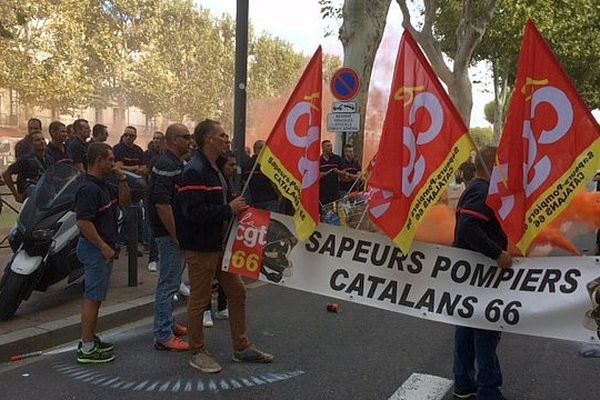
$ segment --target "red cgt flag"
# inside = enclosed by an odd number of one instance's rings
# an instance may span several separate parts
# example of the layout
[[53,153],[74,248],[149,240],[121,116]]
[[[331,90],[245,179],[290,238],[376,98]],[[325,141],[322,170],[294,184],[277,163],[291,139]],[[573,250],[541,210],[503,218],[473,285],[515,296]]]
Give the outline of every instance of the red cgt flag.
[[389,101],[376,161],[369,183],[373,190],[369,207],[371,219],[388,235],[404,254],[408,253],[418,226],[430,208],[437,203],[460,164],[469,157],[470,152],[474,147],[464,123],[443,88],[419,47],[408,31],[405,30],[400,43]]
[[259,158],[261,170],[277,187],[283,196],[291,201],[295,210],[294,217],[297,237],[301,241],[306,240],[313,232],[319,219],[319,172],[322,83],[322,51],[320,45],[309,63],[275,125]]
[[523,254],[527,253],[533,241],[540,232],[565,209],[576,193],[587,185],[598,167],[598,156],[600,149],[600,130],[596,122],[567,75],[554,56],[550,48],[532,22],[528,21],[525,30],[519,62],[516,82],[506,122],[497,153],[497,162],[492,173],[487,203],[495,212],[505,232]]

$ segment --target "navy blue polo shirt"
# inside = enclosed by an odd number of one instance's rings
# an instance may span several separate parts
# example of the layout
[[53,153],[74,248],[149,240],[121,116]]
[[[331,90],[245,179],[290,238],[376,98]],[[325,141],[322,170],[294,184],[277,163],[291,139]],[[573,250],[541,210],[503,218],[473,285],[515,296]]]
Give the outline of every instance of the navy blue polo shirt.
[[145,165],[144,158],[144,153],[142,149],[138,146],[134,144],[133,146],[129,147],[122,143],[120,143],[114,146],[113,151],[116,161],[120,161],[126,166],[136,166]]
[[[360,163],[356,160],[349,161],[345,158],[346,157],[342,158],[341,169],[342,170],[351,174],[355,175],[361,173],[361,168]],[[350,191],[354,182],[354,178],[348,182],[340,182],[340,189],[346,192]],[[353,191],[357,191],[361,190],[361,185],[362,184],[358,183],[354,186]]]
[[73,163],[73,160],[69,152],[68,148],[64,145],[64,151],[54,144],[55,143],[50,142],[47,147],[45,153],[45,161],[46,169],[58,163]]
[[94,225],[101,238],[109,245],[114,248],[118,238],[117,224],[118,218],[118,193],[110,189],[105,181],[88,174],[83,181],[76,194],[75,201],[76,219],[91,221]]
[[80,139],[78,136],[73,136],[71,140],[68,142],[67,147],[68,151],[72,158],[74,164],[79,164],[79,163],[83,164],[84,168],[87,170],[88,163],[87,158],[87,152],[89,144]]
[[150,171],[147,195],[148,205],[148,217],[155,237],[167,236],[169,234],[158,216],[156,209],[156,204],[173,204],[176,188],[179,183],[182,171],[184,166],[182,161],[174,154],[167,149],[163,154],[156,158]]
[[320,179],[320,201],[322,205],[334,202],[339,199],[340,183],[338,174],[334,172],[328,172],[335,168],[340,169],[342,168],[342,159],[339,155],[332,154],[328,160],[322,155],[320,158],[320,173],[328,173]]
[[17,175],[17,179],[16,183],[18,193],[26,193],[27,189],[38,181],[40,177],[45,171],[45,166],[43,160],[38,159],[34,151],[32,151],[24,157],[19,159],[9,166],[8,169],[11,175]]

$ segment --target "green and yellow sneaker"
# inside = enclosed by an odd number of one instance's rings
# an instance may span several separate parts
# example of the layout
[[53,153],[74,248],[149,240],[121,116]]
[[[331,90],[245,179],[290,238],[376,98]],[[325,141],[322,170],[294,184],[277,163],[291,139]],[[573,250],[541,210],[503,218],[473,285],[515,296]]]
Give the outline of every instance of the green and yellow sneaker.
[[105,363],[113,361],[117,357],[113,354],[109,354],[106,350],[105,352],[101,352],[97,344],[94,347],[89,353],[83,352],[81,341],[78,346],[77,355],[77,362],[81,364],[96,364]]

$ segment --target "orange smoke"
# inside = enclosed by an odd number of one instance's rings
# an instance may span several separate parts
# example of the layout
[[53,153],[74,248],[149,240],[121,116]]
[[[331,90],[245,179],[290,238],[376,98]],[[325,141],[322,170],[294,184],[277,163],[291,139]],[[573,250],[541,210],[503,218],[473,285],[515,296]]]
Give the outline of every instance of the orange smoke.
[[[581,251],[572,242],[569,237],[589,233],[600,228],[600,192],[583,192],[576,195],[571,203],[564,212],[542,231],[535,241],[529,254],[531,256],[544,256],[548,254],[554,249],[561,249],[572,255],[581,255]],[[452,245],[455,223],[455,210],[447,205],[440,203],[432,208],[419,227],[415,239],[419,241],[444,245]],[[519,256],[520,252],[513,243],[509,243],[509,252],[514,255]]]
[[451,246],[453,241],[455,224],[455,210],[444,204],[439,204],[434,206],[426,216],[417,230],[415,238],[416,240],[424,242],[440,244],[448,246]]

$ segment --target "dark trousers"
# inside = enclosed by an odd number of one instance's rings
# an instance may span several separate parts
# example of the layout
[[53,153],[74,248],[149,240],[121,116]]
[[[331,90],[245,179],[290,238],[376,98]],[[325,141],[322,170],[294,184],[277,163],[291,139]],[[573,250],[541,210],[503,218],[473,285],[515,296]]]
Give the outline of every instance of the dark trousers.
[[[455,328],[454,357],[453,370],[455,378],[455,390],[464,393],[477,391],[477,400],[501,400],[502,396],[499,388],[502,384],[502,374],[496,350],[500,340],[500,332],[457,326]],[[475,362],[477,362],[477,377],[475,371]]]

